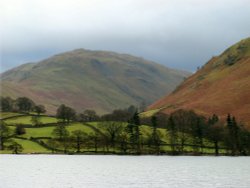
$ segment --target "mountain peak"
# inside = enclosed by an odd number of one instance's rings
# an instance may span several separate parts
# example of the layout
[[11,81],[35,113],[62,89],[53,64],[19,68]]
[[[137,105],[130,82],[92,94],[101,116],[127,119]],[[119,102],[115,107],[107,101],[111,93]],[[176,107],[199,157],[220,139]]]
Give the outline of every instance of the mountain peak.
[[93,109],[100,113],[104,113],[109,112],[117,108],[125,108],[131,105],[138,105],[143,102],[150,103],[167,93],[170,93],[189,73],[184,72],[167,68],[162,65],[136,57],[129,55],[103,51],[94,51],[83,49],[77,49],[72,51],[63,53],[56,55],[32,65],[26,64],[6,72],[1,75],[2,80],[3,96],[9,96],[13,98],[24,96],[29,97],[39,104],[45,104],[49,112],[54,113],[57,107],[63,103],[74,108],[78,111],[85,109]]
[[245,38],[247,39],[242,40],[234,45],[225,50],[219,57],[217,63],[228,65],[230,66],[234,64],[244,58],[246,58],[250,56],[250,38]]

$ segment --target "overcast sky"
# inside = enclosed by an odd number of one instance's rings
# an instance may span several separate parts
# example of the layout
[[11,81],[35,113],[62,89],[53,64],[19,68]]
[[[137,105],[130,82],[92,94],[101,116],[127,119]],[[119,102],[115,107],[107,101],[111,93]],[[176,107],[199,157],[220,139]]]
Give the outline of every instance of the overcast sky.
[[226,48],[238,41],[242,39],[250,36],[250,0],[0,0],[0,11],[1,23],[0,27],[1,45],[0,51],[1,71],[4,71],[21,64],[28,62],[33,62],[38,61],[58,53],[75,49],[80,48],[95,50],[107,50],[130,54],[154,61],[165,65],[169,67],[192,71],[206,62],[213,56],[221,53]]

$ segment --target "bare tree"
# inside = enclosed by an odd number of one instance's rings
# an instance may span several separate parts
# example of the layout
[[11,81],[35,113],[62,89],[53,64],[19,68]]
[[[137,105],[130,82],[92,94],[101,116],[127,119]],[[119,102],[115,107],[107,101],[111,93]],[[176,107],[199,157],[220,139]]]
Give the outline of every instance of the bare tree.
[[72,139],[75,143],[75,148],[77,149],[77,153],[79,153],[82,147],[82,146],[86,140],[86,135],[87,137],[86,133],[80,130],[76,130],[72,132],[73,136],[72,134]]
[[102,125],[108,138],[112,147],[114,148],[115,147],[115,143],[119,134],[121,133],[123,127],[122,126],[120,122],[108,121],[104,122],[101,122],[101,127]]

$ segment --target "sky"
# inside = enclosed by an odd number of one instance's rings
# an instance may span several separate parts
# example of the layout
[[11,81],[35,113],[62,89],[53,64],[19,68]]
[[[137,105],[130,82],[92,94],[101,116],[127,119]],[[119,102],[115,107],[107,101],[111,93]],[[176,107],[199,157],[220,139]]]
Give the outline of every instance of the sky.
[[145,58],[167,66],[173,68],[191,71],[195,71],[198,66],[202,66],[213,56],[218,55],[231,45],[241,40],[250,36],[250,0],[0,0],[0,54],[1,72],[28,62],[36,62],[56,54],[80,48],[95,50],[103,50],[112,51],[129,54]]

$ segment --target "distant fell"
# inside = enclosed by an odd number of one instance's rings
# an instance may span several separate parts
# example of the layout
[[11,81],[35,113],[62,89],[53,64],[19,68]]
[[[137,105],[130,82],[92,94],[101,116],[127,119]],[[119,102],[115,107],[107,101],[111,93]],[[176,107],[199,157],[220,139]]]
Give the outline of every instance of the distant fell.
[[176,86],[184,80],[190,73],[167,68],[165,66],[140,58],[125,54],[121,54],[113,52],[101,51],[93,51],[81,49],[59,54],[44,60],[37,63],[31,63],[25,64],[5,72],[1,76],[2,95],[14,98],[25,96],[30,98],[39,104],[44,104],[49,113],[54,113],[59,105],[63,103],[74,108],[79,112],[88,109],[93,109],[101,114],[109,112],[117,108],[125,108],[132,104],[137,105],[144,103],[148,104],[174,90]]
[[219,115],[224,118],[229,113],[235,116],[240,121],[246,123],[250,128],[250,37],[237,43],[226,50],[221,55],[214,57],[199,70],[187,79],[174,91],[169,95],[167,95],[151,105],[148,109],[154,112],[160,111],[165,113],[169,113],[178,109],[192,109],[201,114],[208,116],[214,113]]

